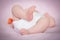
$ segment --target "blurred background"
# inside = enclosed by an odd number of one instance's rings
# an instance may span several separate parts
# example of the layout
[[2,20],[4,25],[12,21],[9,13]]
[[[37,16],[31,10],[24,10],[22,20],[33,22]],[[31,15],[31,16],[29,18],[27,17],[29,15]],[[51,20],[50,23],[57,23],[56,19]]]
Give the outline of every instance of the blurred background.
[[[0,40],[60,40],[60,0],[0,0]],[[55,18],[56,26],[53,28],[49,28],[44,32],[46,33],[41,33],[28,35],[23,35],[23,36],[15,32],[10,26],[9,24],[8,26],[7,20],[8,22],[8,18],[12,17],[11,9],[13,5],[16,5],[14,4],[19,4],[20,5],[24,8],[27,8],[33,5],[36,5],[38,11],[39,9],[39,12],[44,13],[44,12],[48,12],[49,14],[50,15]]]

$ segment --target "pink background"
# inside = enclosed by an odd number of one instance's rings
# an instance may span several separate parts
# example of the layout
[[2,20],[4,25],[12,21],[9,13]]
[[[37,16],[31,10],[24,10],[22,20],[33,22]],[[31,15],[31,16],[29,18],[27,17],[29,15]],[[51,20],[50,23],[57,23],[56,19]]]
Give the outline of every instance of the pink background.
[[[60,35],[60,0],[39,0],[41,1],[37,0],[24,0],[26,1],[20,0],[0,0],[0,40],[59,40],[60,38],[59,39]],[[52,16],[54,17],[56,22],[56,26],[54,28],[48,29],[47,30],[45,33],[41,33],[29,35],[21,36],[21,35],[17,33],[12,29],[11,28],[7,23],[8,18],[12,17],[11,10],[12,6],[17,3],[18,3],[20,5],[24,8],[26,8],[32,5],[36,5],[39,11],[42,12],[47,12]]]

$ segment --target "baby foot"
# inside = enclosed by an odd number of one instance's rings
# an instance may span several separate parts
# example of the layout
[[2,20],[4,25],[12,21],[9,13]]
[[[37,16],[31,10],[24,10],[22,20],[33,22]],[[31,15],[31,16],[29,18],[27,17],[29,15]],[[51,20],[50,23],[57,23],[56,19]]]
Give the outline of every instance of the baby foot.
[[44,16],[49,17],[50,22],[49,26],[52,27],[56,26],[55,25],[55,19],[52,17],[47,13],[45,13]]
[[52,27],[55,27],[55,19],[53,17],[49,16],[50,20],[50,25],[48,26]]

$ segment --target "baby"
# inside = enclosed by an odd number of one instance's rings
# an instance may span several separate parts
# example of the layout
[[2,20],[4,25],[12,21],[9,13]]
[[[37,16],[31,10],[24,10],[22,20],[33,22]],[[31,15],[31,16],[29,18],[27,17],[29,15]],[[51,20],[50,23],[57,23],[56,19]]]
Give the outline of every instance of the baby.
[[44,15],[39,13],[37,10],[35,10],[36,7],[35,6],[31,6],[31,7],[27,9],[23,9],[21,6],[17,5],[15,5],[15,7],[14,5],[12,9],[13,19],[13,23],[10,25],[14,25],[12,27],[13,29],[17,29],[18,30],[20,34],[24,35],[28,34],[39,33],[45,32],[45,31],[48,27],[52,27],[55,26],[55,20],[49,15],[47,14],[49,13],[45,13]]

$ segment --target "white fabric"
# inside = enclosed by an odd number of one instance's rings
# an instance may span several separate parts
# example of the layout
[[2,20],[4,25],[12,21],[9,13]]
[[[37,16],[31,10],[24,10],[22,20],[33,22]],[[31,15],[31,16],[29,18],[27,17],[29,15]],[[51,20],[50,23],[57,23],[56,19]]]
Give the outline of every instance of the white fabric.
[[29,22],[29,21],[23,19],[16,21],[13,22],[14,28],[17,28],[19,30],[23,28],[28,29],[34,26],[39,19],[41,18],[42,14],[35,12],[33,14],[33,20]]

